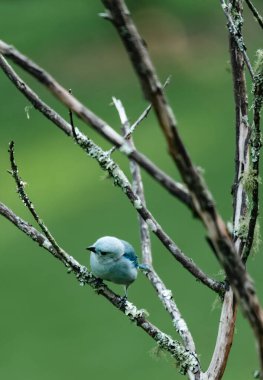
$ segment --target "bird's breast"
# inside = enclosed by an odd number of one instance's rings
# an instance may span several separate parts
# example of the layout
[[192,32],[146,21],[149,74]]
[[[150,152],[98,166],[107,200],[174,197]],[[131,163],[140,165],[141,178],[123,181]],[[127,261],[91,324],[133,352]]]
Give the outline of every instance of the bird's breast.
[[123,256],[117,259],[116,258],[100,256],[94,253],[91,253],[90,260],[91,270],[94,275],[104,280],[107,280],[119,284],[128,285],[136,279],[137,275],[137,269],[131,261]]

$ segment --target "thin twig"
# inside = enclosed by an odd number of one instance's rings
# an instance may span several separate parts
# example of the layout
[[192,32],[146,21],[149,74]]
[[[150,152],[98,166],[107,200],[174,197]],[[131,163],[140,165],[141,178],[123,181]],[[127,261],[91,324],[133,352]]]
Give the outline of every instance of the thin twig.
[[[185,321],[182,317],[180,312],[174,300],[173,295],[171,290],[167,288],[155,270],[152,264],[151,244],[149,228],[147,224],[139,214],[139,219],[141,243],[143,262],[151,269],[147,272],[147,276],[157,293],[166,310],[167,310],[172,318],[174,326],[180,335],[184,343],[186,348],[195,353],[195,345],[193,339]],[[140,169],[136,162],[130,159],[130,169],[133,180],[133,191],[138,196],[142,203],[146,206],[142,177],[141,176]],[[129,121],[122,103],[119,99],[113,98],[114,104],[118,112],[123,128],[123,135],[126,135],[131,129],[129,123]],[[131,135],[129,142],[132,148],[135,146]]]
[[82,120],[93,128],[111,143],[118,147],[121,152],[127,156],[133,159],[151,176],[171,194],[177,198],[182,202],[196,215],[195,208],[189,193],[185,186],[175,181],[163,171],[159,168],[148,158],[137,150],[133,151],[127,148],[126,142],[120,134],[119,134],[104,121],[87,108],[55,80],[51,75],[38,65],[13,47],[0,40],[0,53],[11,59],[22,68],[37,79],[41,83],[46,86],[55,97],[61,101],[64,105],[78,116]]
[[263,19],[261,15],[259,13],[256,8],[251,1],[252,0],[245,0],[245,1],[247,4],[249,8],[258,22],[261,28],[263,29]]
[[[107,171],[109,175],[113,180],[114,184],[121,188],[124,193],[137,211],[147,223],[152,231],[173,256],[177,260],[196,278],[210,288],[218,293],[223,294],[225,290],[224,284],[214,280],[209,277],[189,258],[181,251],[173,241],[165,232],[152,215],[147,208],[143,206],[139,199],[134,193],[128,180],[117,164],[111,159],[108,153],[104,151],[90,139],[85,136],[82,132],[75,128],[77,139],[77,143],[89,156],[97,161],[102,170]],[[0,65],[11,81],[27,98],[33,105],[37,109],[64,132],[69,136],[73,136],[72,128],[70,124],[65,121],[62,117],[40,99],[14,71],[0,54]]]
[[251,200],[252,204],[251,209],[249,216],[249,221],[248,226],[247,235],[245,239],[245,245],[242,260],[246,262],[250,253],[251,249],[253,245],[255,229],[259,212],[259,185],[260,181],[259,172],[260,154],[260,150],[262,146],[262,139],[260,126],[261,116],[261,112],[263,101],[263,57],[260,58],[262,59],[261,66],[261,70],[256,76],[253,93],[254,93],[253,116],[253,123],[251,137],[250,141],[251,149],[251,166],[249,176],[250,174],[251,192],[252,190]]
[[[147,107],[135,122],[127,129],[124,135],[124,139],[126,140],[130,138],[130,137],[134,132],[136,128],[148,115],[152,108],[152,106],[151,104],[147,106]],[[170,82],[170,77],[168,77],[163,86],[164,89]],[[135,149],[135,146],[133,146],[132,149]]]
[[133,133],[137,126],[145,119],[146,119],[149,113],[152,108],[152,106],[151,104],[147,106],[147,107],[139,117],[130,127],[126,132],[124,136],[125,141],[126,140],[130,138],[130,137]]
[[65,255],[63,250],[61,250],[58,244],[44,223],[39,217],[35,209],[33,204],[29,198],[25,191],[25,183],[20,177],[18,172],[18,168],[15,160],[14,151],[14,143],[12,140],[9,145],[9,149],[11,168],[11,173],[16,183],[17,187],[17,191],[22,201],[28,209],[39,226],[46,237],[52,245],[56,252],[58,256],[66,262],[68,257]]
[[[242,34],[239,33],[238,28],[236,24],[231,15],[231,6],[227,5],[224,0],[220,0],[221,6],[226,17],[228,21],[228,26],[229,32],[232,36],[234,38],[235,42],[244,58],[247,67],[253,81],[254,81],[254,72],[249,58],[246,52],[246,47],[244,43]],[[242,19],[238,19],[238,24],[242,23]]]
[[[76,133],[75,128],[73,117],[73,114],[71,109],[69,109],[69,114],[70,122],[72,129],[72,133],[75,140],[77,141],[77,137]],[[72,94],[72,90],[70,89],[69,88],[69,93]]]
[[[168,335],[163,332],[146,319],[144,311],[139,309],[129,301],[123,302],[123,298],[119,296],[112,291],[103,283],[98,283],[97,279],[87,270],[87,268],[81,265],[71,256],[59,247],[59,250],[64,252],[67,264],[74,273],[81,285],[87,284],[97,291],[97,293],[101,295],[109,301],[113,305],[122,312],[132,321],[141,328],[152,338],[153,338],[160,348],[168,352],[175,360],[180,369],[180,373],[184,374],[188,371],[195,373],[200,371],[200,367],[199,362],[195,354],[185,349],[182,344],[174,340]],[[56,250],[48,239],[25,221],[16,215],[6,206],[2,203],[0,203],[0,214],[15,225],[15,226],[61,261],[64,263],[63,258],[57,256]]]

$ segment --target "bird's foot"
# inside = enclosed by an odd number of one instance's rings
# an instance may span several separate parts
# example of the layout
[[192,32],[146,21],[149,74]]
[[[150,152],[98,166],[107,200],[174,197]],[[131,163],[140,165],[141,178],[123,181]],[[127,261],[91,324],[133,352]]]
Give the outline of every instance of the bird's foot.
[[123,310],[125,310],[127,298],[127,295],[123,295],[125,296],[120,297],[120,308]]

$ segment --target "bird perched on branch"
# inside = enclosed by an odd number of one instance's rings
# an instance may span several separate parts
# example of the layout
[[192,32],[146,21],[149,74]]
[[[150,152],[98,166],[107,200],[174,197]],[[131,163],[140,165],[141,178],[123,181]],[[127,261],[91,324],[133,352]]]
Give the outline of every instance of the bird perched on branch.
[[91,251],[90,260],[91,270],[94,276],[98,277],[100,279],[109,281],[117,284],[121,284],[125,286],[125,298],[127,298],[127,290],[129,286],[137,277],[138,269],[141,269],[145,271],[149,271],[149,267],[144,264],[139,264],[134,248],[127,242],[111,236],[100,237],[92,246],[86,248]]

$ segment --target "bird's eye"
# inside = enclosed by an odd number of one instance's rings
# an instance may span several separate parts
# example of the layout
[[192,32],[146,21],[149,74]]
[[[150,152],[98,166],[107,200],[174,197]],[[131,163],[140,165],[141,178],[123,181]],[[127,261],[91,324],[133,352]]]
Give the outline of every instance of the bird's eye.
[[107,253],[108,252],[100,252],[102,256],[105,256]]

